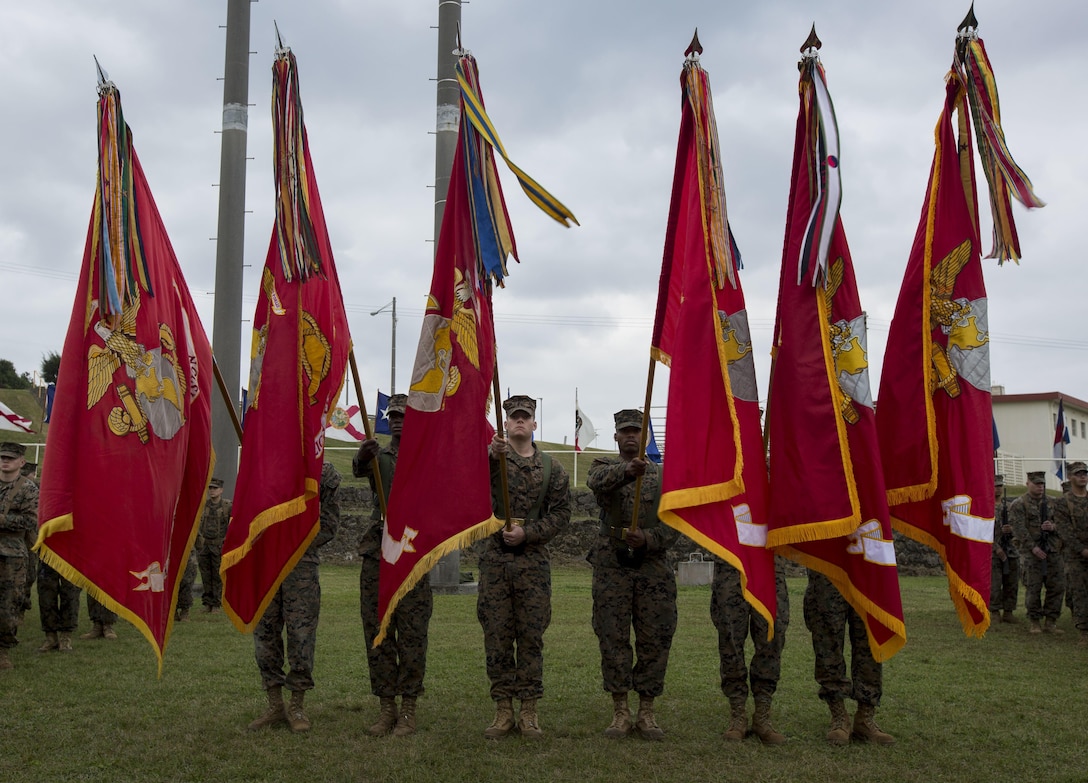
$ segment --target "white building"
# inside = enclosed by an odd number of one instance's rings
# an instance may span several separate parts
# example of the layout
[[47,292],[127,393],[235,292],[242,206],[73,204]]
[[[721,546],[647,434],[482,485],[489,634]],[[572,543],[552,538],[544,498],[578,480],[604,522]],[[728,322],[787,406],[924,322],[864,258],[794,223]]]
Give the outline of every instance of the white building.
[[996,469],[1009,485],[1023,484],[1029,471],[1045,470],[1047,474],[1047,489],[1060,490],[1060,482],[1055,473],[1055,464],[1052,456],[1059,401],[1063,403],[1063,414],[1071,441],[1066,447],[1066,461],[1080,460],[1088,461],[1088,402],[1060,392],[1050,392],[1026,394],[1003,394],[1003,387],[993,386],[992,391],[993,413],[999,441],[997,452]]

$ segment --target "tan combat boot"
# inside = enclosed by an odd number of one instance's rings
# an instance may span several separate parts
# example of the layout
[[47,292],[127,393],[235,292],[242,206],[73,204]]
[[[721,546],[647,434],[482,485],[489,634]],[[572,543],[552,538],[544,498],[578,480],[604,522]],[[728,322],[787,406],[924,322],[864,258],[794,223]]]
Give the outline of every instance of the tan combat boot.
[[88,632],[83,634],[78,637],[82,640],[91,640],[101,638],[104,636],[103,627],[100,623],[94,623],[92,629]]
[[190,610],[186,609],[176,610],[175,617],[175,621],[180,622],[185,622],[189,621]]
[[415,715],[416,701],[415,697],[403,696],[401,699],[401,707],[397,715],[395,728],[393,730],[393,735],[397,737],[402,737],[411,735],[416,732],[416,720]]
[[515,725],[512,700],[508,698],[497,700],[495,718],[491,724],[484,732],[485,738],[492,739],[499,739],[508,735]]
[[104,639],[111,640],[115,640],[118,638],[116,633],[113,628],[112,624],[103,624],[102,629],[102,635]]
[[1019,622],[1019,621],[1011,610],[1004,610],[1001,614],[1001,622],[1011,624],[1015,624]]
[[57,650],[59,645],[57,632],[47,632],[45,642],[38,648],[38,652],[42,653],[50,651]]
[[660,741],[664,739],[665,734],[656,721],[654,713],[654,697],[640,695],[639,706],[635,725],[635,729],[643,739],[654,741]]
[[266,690],[268,706],[265,712],[248,725],[248,730],[253,731],[287,722],[287,716],[280,686],[272,686]]
[[825,737],[828,743],[835,746],[845,746],[850,742],[851,722],[850,716],[841,698],[833,698],[827,701],[831,714],[831,726]]
[[8,648],[0,648],[0,670],[7,670],[15,668],[11,660]]
[[287,707],[287,717],[292,733],[302,733],[308,731],[311,727],[311,723],[304,711],[303,706],[305,691],[292,691],[290,701]]
[[531,739],[539,739],[543,737],[544,733],[540,728],[536,708],[536,699],[521,699],[520,710],[518,721],[518,729],[522,736]]
[[764,745],[780,745],[785,743],[786,739],[784,735],[774,729],[770,717],[771,697],[756,697],[755,702],[755,710],[752,722],[752,731]]
[[1088,647],[1088,630],[1081,630],[1079,635],[1078,646],[1083,647]]
[[895,738],[881,729],[875,722],[875,708],[872,704],[859,703],[853,724],[852,737],[860,741],[883,745],[890,745],[895,743]]
[[612,693],[613,703],[613,719],[611,723],[604,731],[605,736],[612,739],[619,739],[627,736],[633,729],[628,701],[628,693]]
[[373,736],[384,736],[392,732],[397,720],[397,714],[396,701],[395,697],[380,697],[380,712],[377,721],[369,727],[368,732]]
[[57,649],[62,652],[73,652],[71,636],[69,632],[58,632],[57,637]]
[[1065,634],[1063,630],[1057,627],[1055,619],[1048,619],[1044,618],[1043,623],[1043,631],[1046,633],[1052,633],[1056,635],[1060,635]]
[[1030,622],[1029,634],[1038,634],[1042,633],[1042,629],[1039,621],[1035,619],[1031,619]]
[[728,727],[724,733],[723,738],[729,741],[741,741],[746,737],[748,726],[746,708],[747,697],[734,697],[730,699],[730,722]]

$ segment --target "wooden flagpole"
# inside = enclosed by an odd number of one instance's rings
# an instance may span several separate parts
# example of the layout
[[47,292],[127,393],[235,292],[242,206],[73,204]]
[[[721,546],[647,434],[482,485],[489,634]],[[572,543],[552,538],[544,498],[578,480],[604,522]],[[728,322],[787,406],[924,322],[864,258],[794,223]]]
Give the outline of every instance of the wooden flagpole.
[[[374,437],[367,412],[363,395],[353,346],[349,353],[349,363],[358,400],[365,435],[368,440]],[[382,519],[387,520],[387,505],[381,478],[380,469],[377,458],[370,461],[375,490],[378,500]]]

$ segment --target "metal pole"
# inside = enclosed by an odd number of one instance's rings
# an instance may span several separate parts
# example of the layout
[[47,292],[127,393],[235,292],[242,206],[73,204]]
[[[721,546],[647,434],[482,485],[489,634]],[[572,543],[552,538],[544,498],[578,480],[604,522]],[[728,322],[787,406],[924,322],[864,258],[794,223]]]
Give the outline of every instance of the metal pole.
[[390,395],[395,394],[396,357],[396,328],[397,324],[396,305],[396,298],[395,295],[392,300],[391,357],[391,370]]
[[[221,164],[213,325],[213,351],[232,401],[240,392],[241,317],[244,247],[250,22],[251,0],[228,0],[227,13],[221,153]],[[238,466],[238,443],[233,421],[234,411],[228,410],[225,404],[212,404],[212,438],[217,457],[216,475],[223,479],[226,494],[233,497]]]
[[460,46],[459,31],[461,16],[461,0],[439,0],[438,48],[437,55],[437,96],[436,129],[434,245],[436,249],[441,226],[457,139],[460,117],[460,90],[456,76],[457,57],[452,53]]

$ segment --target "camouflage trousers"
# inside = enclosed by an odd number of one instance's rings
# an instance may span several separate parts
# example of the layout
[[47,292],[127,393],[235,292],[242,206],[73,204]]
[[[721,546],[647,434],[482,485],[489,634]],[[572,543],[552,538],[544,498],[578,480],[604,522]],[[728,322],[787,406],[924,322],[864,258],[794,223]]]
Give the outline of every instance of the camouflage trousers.
[[206,607],[220,608],[222,601],[222,580],[220,572],[221,554],[221,545],[217,547],[213,545],[200,551],[197,556],[197,562],[200,572],[202,587],[202,604]]
[[[763,697],[770,698],[775,693],[781,670],[781,658],[789,622],[789,597],[784,572],[777,567],[775,576],[777,609],[772,640],[767,640],[768,621],[745,600],[742,591],[740,573],[733,566],[716,561],[711,591],[710,616],[718,632],[721,686],[722,693],[729,699],[748,699],[750,679],[752,695],[757,699]],[[755,646],[749,667],[745,662],[745,643],[750,635]]]
[[428,641],[428,628],[433,606],[433,599],[427,574],[398,603],[391,617],[383,643],[375,649],[373,642],[379,632],[378,595],[380,562],[377,558],[363,556],[361,560],[360,583],[360,613],[363,625],[372,694],[380,697],[419,696],[423,693]]
[[118,618],[117,614],[108,609],[87,592],[86,600],[89,618],[93,624],[104,625],[112,625],[116,623]]
[[[290,691],[304,691],[314,688],[313,671],[321,593],[317,563],[301,561],[285,579],[254,630],[255,657],[264,689],[286,686]],[[289,666],[288,674],[284,674],[284,635],[286,639],[286,659]]]
[[[815,679],[820,686],[819,698],[828,701],[850,697],[861,703],[878,706],[882,695],[882,664],[875,661],[871,652],[864,622],[826,577],[809,569],[809,580],[804,599],[804,614],[806,626],[811,633],[815,660]],[[850,678],[847,677],[844,648],[848,628],[851,647]]]
[[1078,555],[1072,555],[1066,562],[1066,598],[1072,611],[1075,627],[1082,631],[1088,631],[1088,561]]
[[[1036,622],[1044,618],[1055,622],[1061,613],[1066,585],[1064,563],[1061,554],[1052,554],[1043,562],[1031,554],[1024,557],[1023,569],[1025,584],[1025,603],[1029,619]],[[1044,576],[1044,562],[1046,572]]]
[[178,597],[176,607],[177,612],[190,610],[193,604],[193,591],[198,569],[195,556],[191,554],[184,571],[178,591]]
[[[598,565],[594,567],[592,582],[592,625],[599,642],[603,688],[607,693],[626,693],[633,690],[643,696],[656,697],[662,695],[672,640],[677,626],[677,589],[674,574],[662,558],[649,558],[637,569]],[[631,644],[632,627],[635,639],[634,650]]]
[[36,582],[38,567],[38,555],[34,552],[28,552],[26,563],[26,575],[21,600],[21,612],[24,614],[32,608],[32,595]]
[[991,583],[991,594],[989,604],[990,612],[1008,611],[1013,612],[1017,609],[1019,588],[1019,558],[1010,558],[1003,562],[995,558],[992,559]]
[[548,561],[537,556],[504,553],[480,560],[477,605],[477,616],[483,630],[487,673],[491,685],[490,696],[495,701],[505,698],[536,699],[543,695],[543,637],[551,618],[551,575]]
[[64,578],[50,566],[40,560],[37,582],[39,609],[42,631],[48,633],[71,633],[78,627],[80,589]]
[[14,648],[18,643],[17,634],[18,623],[22,616],[22,602],[23,590],[27,575],[27,558],[22,556],[0,556],[0,649]]

